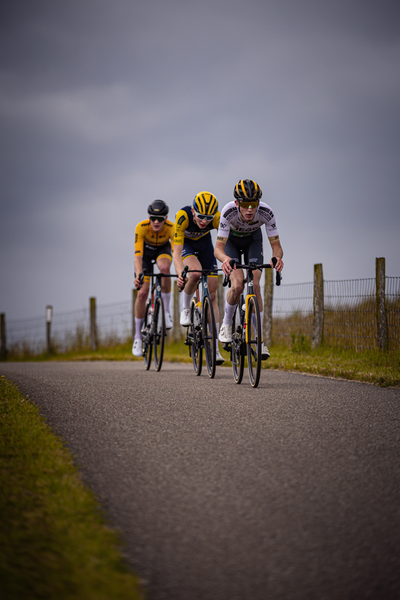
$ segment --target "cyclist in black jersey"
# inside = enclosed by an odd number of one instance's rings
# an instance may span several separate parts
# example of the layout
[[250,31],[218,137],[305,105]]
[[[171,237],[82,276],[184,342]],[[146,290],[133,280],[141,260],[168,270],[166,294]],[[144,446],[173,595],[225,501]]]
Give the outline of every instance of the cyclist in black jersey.
[[[216,272],[208,277],[208,284],[214,312],[218,338],[219,326],[219,312],[216,298],[217,282],[217,264],[214,254],[214,249],[210,232],[214,229],[218,229],[220,214],[218,210],[218,202],[215,196],[209,192],[203,191],[196,195],[191,206],[186,206],[177,212],[175,220],[174,250],[173,254],[175,269],[178,276],[177,282],[178,286],[182,290],[183,304],[180,320],[180,324],[186,327],[190,325],[190,303],[200,278],[200,273],[190,272],[185,285],[181,275],[185,264],[190,270],[208,269]],[[217,345],[216,352],[216,364],[220,365],[224,362]]]

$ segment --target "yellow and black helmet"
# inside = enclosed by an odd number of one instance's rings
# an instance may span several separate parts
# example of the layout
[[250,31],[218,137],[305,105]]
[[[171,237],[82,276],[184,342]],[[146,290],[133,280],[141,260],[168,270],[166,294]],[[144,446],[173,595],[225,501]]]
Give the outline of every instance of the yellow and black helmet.
[[254,181],[249,179],[245,179],[239,181],[234,188],[233,194],[235,198],[238,202],[259,201],[262,196],[262,191],[259,185]]
[[193,207],[196,213],[206,216],[210,216],[215,214],[218,208],[218,202],[215,196],[209,192],[203,191],[196,195],[193,201]]

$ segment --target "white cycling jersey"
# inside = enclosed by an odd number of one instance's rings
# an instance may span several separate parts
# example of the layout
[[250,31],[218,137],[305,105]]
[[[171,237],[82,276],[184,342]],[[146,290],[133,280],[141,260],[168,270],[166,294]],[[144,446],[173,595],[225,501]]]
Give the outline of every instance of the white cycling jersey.
[[217,236],[227,238],[230,232],[235,236],[242,237],[250,235],[265,225],[268,238],[279,236],[277,228],[274,214],[270,206],[263,202],[260,203],[254,216],[254,219],[250,222],[246,222],[241,219],[240,212],[234,200],[225,205],[221,212],[220,222]]

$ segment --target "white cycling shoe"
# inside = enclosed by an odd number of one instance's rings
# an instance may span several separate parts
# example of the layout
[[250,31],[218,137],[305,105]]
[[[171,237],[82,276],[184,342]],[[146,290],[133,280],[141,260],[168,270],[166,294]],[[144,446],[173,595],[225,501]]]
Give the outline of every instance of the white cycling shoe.
[[165,312],[165,324],[166,330],[169,330],[173,328],[173,322],[171,316],[169,312]]
[[269,350],[268,350],[267,346],[263,343],[262,342],[261,349],[261,359],[263,360],[267,360],[270,356]]
[[180,319],[180,325],[186,327],[187,327],[191,324],[190,315],[190,310],[188,307],[187,309],[183,309],[181,312]]
[[232,329],[231,325],[222,323],[220,327],[219,335],[218,338],[220,342],[224,343],[228,343],[232,341]]
[[135,339],[133,345],[132,350],[132,354],[136,357],[143,357],[143,347],[142,340],[140,339]]

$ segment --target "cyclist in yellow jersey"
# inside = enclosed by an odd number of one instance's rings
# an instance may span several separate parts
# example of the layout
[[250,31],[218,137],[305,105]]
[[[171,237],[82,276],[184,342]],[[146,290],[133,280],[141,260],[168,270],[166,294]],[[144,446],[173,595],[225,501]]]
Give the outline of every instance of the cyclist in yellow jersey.
[[[186,206],[177,212],[175,220],[175,229],[173,254],[175,269],[178,276],[177,283],[182,292],[183,309],[180,318],[180,324],[186,327],[190,325],[190,303],[201,275],[200,273],[188,273],[188,278],[185,287],[181,274],[185,265],[194,270],[200,270],[204,269],[216,271],[208,277],[208,284],[216,322],[217,338],[219,331],[219,313],[216,295],[218,281],[217,274],[217,266],[210,231],[214,229],[218,230],[220,215],[218,208],[218,202],[215,196],[209,192],[203,191],[196,195],[191,206]],[[217,340],[216,353],[216,364],[220,365],[225,361],[219,352]]]
[[[148,218],[138,223],[135,230],[134,284],[139,290],[135,305],[135,337],[132,350],[133,355],[139,357],[143,356],[142,349],[142,334],[141,329],[144,321],[146,305],[149,289],[150,276],[153,271],[153,266],[155,262],[160,272],[169,275],[172,259],[174,225],[171,221],[167,220],[169,209],[164,200],[156,199],[148,207]],[[171,278],[162,278],[162,295],[165,311],[166,329],[171,329],[173,324],[170,312],[171,288]],[[145,275],[144,281],[140,289],[139,275],[142,271]]]

